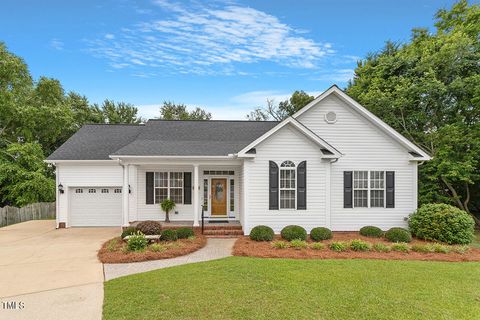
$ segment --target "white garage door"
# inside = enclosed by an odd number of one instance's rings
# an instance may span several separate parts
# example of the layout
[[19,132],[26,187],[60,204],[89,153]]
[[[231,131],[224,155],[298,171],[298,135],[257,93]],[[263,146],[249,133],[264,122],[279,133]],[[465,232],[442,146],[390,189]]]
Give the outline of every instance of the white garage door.
[[70,190],[71,197],[70,216],[70,226],[121,226],[122,222],[122,191],[121,187],[77,187]]

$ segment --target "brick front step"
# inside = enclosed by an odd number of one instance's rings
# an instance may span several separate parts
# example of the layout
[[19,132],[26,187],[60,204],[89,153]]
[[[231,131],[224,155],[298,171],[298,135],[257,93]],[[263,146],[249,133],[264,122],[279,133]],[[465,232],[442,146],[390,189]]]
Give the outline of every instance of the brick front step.
[[204,226],[204,230],[242,230],[242,226],[240,225],[211,225],[205,224]]
[[243,235],[243,230],[239,229],[205,229],[204,231],[204,235],[207,236],[239,236]]

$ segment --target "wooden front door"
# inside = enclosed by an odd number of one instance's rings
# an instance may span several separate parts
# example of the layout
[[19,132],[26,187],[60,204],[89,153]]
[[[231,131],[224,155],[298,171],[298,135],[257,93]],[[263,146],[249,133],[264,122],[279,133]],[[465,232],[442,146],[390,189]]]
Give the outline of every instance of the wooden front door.
[[227,215],[227,179],[221,179],[211,178],[211,215]]

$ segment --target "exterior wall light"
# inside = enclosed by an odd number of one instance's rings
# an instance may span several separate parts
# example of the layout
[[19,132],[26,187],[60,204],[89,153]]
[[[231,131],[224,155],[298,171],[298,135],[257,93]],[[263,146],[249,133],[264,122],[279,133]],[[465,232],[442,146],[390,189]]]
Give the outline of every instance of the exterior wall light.
[[62,194],[64,193],[64,188],[62,184],[59,184],[58,187],[59,192]]

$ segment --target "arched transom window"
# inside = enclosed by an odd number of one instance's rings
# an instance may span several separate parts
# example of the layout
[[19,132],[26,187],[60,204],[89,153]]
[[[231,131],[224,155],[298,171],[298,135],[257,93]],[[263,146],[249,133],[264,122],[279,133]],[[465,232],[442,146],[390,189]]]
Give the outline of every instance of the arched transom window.
[[296,205],[296,173],[295,164],[291,161],[287,160],[282,163],[280,167],[280,209],[295,209]]

